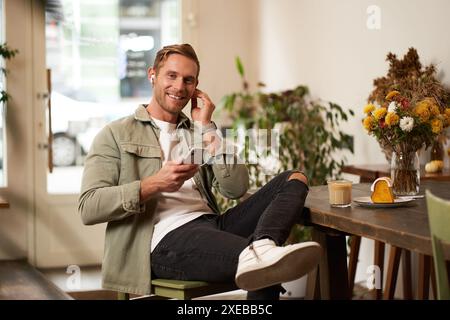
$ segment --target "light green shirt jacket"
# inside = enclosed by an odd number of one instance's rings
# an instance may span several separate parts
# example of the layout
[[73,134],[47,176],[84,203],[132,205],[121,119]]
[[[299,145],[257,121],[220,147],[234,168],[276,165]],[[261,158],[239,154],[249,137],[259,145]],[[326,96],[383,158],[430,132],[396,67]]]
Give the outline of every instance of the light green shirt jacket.
[[[86,159],[83,175],[81,192],[78,204],[78,211],[85,225],[90,225],[107,222],[102,270],[102,284],[105,289],[142,295],[151,294],[151,270],[150,249],[155,219],[156,197],[150,199],[144,203],[140,203],[140,180],[157,173],[162,166],[161,149],[158,140],[160,131],[147,112],[144,105],[140,105],[133,115],[114,121],[101,130],[94,140]],[[219,154],[223,161],[219,161],[214,164],[202,166],[193,178],[202,196],[207,202],[212,211],[219,214],[217,203],[212,193],[212,187],[217,188],[220,193],[228,198],[236,199],[244,195],[248,188],[249,178],[245,164],[238,164],[236,155]],[[193,130],[190,120],[181,112],[177,128]],[[235,164],[227,164],[227,159],[235,159],[229,162]]]

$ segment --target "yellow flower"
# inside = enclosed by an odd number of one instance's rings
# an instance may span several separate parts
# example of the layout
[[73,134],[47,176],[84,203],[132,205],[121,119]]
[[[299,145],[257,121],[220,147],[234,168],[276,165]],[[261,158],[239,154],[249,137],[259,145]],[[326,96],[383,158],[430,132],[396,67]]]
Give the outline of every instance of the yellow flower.
[[439,119],[434,119],[431,121],[432,131],[433,133],[438,134],[443,130],[443,124],[441,120]]
[[450,126],[450,108],[446,108],[443,115],[444,115],[444,117],[446,121],[445,120],[445,125],[446,127]]
[[425,100],[423,100],[416,104],[416,105],[414,109],[414,113],[418,116],[419,116],[422,122],[426,122],[430,117],[429,103]]
[[371,103],[367,104],[364,108],[364,113],[368,114],[372,112],[374,109],[375,111],[375,106],[372,104]]
[[376,120],[380,120],[381,119],[386,115],[387,111],[387,109],[385,108],[380,108],[376,109],[373,113],[373,114]]
[[439,107],[435,104],[431,104],[429,108],[430,111],[433,116],[436,116],[440,114],[440,112]]
[[370,132],[373,129],[374,119],[375,121],[374,117],[370,116],[367,116],[363,121],[363,125],[366,130]]
[[444,125],[444,127],[446,127],[450,126],[450,117],[445,114],[443,114],[442,117],[443,117],[443,121],[442,121]]
[[394,125],[398,124],[399,120],[399,116],[396,113],[392,112],[388,112],[385,118],[385,122],[388,127],[390,127]]
[[394,97],[400,94],[400,93],[401,92],[397,91],[393,90],[395,91],[391,91],[386,95],[385,99],[389,101]]
[[439,117],[442,121],[444,128],[450,126],[450,108],[446,108],[443,113],[439,115]]
[[444,114],[448,117],[446,118],[450,118],[450,108],[446,108],[444,112]]
[[426,98],[425,98],[418,103],[423,103],[427,105],[428,108],[432,107],[430,106],[437,103],[436,102],[434,98],[428,98],[430,97]]

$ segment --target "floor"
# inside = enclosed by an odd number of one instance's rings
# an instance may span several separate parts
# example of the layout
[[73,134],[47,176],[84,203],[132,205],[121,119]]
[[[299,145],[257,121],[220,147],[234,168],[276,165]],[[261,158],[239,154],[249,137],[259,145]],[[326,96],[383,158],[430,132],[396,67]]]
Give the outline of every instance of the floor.
[[[93,300],[100,299],[113,300],[117,299],[117,293],[101,289],[101,270],[97,265],[92,267],[84,267],[74,272],[74,270],[56,269],[39,270],[58,287],[69,294],[73,299],[88,300]],[[199,300],[245,300],[246,296],[246,292],[242,290],[234,290],[236,291],[227,292],[214,295],[197,298]],[[372,294],[361,284],[355,284],[354,296],[353,300],[372,300]],[[283,300],[302,300],[303,298],[297,295],[302,295],[302,292],[295,292],[295,284],[288,283],[285,287],[288,291],[280,298]]]
[[71,299],[71,297],[61,290],[51,282],[41,273],[31,266],[25,261],[20,260],[18,261],[0,261],[0,300],[64,300]]
[[[58,287],[67,293],[75,299],[93,299],[91,300],[100,299],[117,299],[117,294],[114,292],[101,289],[101,269],[97,266],[90,267],[83,267],[76,271],[72,270],[66,270],[62,268],[39,270]],[[245,300],[246,292],[242,290],[236,290],[229,292],[223,293],[216,295],[198,298],[198,299],[213,300]],[[75,280],[77,272],[79,277]]]
[[[85,267],[77,269],[67,269],[61,268],[37,270],[24,261],[0,261],[0,300],[52,300],[65,299],[88,300],[117,300],[116,292],[101,289],[101,270],[99,266]],[[283,300],[302,300],[305,292],[297,288],[304,288],[305,283],[301,283],[307,279],[302,278],[295,282],[291,282],[283,285],[287,291],[281,298]],[[242,290],[237,290],[209,296],[201,297],[196,299],[203,300],[245,300],[246,296],[246,292]],[[358,300],[362,299],[367,300],[373,299],[372,295],[365,287],[360,284],[356,284],[353,299]]]

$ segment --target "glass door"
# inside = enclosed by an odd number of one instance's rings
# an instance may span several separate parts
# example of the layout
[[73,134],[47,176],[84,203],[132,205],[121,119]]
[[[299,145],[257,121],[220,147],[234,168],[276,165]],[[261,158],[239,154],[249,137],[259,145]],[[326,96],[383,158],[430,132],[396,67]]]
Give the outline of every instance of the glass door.
[[102,258],[105,225],[83,226],[77,211],[77,203],[84,161],[94,137],[108,122],[133,113],[139,103],[148,103],[152,94],[146,71],[152,63],[158,49],[164,45],[180,41],[179,0],[62,0],[52,7],[39,11],[42,6],[42,1],[33,1],[35,7],[33,11],[35,60],[33,73],[35,86],[42,103],[37,109],[36,132],[36,144],[38,148],[35,161],[36,217],[33,225],[34,253],[30,260],[39,267],[53,267],[100,264]]
[[151,64],[159,48],[164,45],[178,42],[180,38],[179,5],[177,0],[133,0],[83,1],[63,0],[60,12],[46,14],[46,67],[51,70],[51,98],[52,154],[53,170],[47,174],[47,191],[52,194],[67,194],[79,192],[84,159],[93,139],[100,129],[113,120],[133,113],[139,103],[147,103],[152,93],[152,89],[147,78],[147,69]]

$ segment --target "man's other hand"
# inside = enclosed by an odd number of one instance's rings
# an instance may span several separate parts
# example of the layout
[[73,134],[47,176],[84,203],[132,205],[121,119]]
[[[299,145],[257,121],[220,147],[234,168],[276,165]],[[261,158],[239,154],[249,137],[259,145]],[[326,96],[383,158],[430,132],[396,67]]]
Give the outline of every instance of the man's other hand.
[[[211,121],[212,113],[214,112],[215,106],[207,94],[198,89],[196,89],[193,96],[191,100],[191,115],[192,119],[196,122],[201,122],[202,125],[208,125]],[[197,99],[200,99],[203,105],[200,108],[197,103]]]

